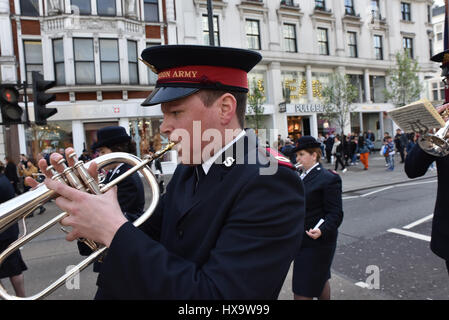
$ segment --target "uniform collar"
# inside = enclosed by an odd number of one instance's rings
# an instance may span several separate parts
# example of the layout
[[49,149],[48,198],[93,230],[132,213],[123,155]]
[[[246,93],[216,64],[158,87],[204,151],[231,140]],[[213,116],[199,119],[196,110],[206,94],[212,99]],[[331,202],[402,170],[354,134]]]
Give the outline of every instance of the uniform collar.
[[202,165],[205,175],[207,175],[211,167],[218,158],[219,157],[229,148],[241,138],[245,135],[245,130],[243,130],[237,135],[238,136],[234,139],[223,148],[216,153],[215,152],[214,156],[209,159],[202,164]]
[[318,162],[306,171],[301,174],[301,179],[304,179],[315,167],[319,166],[320,163]]

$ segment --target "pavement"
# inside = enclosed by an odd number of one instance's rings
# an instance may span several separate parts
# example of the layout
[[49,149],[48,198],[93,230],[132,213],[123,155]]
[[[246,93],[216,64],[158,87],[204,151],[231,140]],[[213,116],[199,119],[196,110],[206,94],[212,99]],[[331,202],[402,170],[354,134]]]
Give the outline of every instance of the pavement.
[[[396,184],[409,183],[419,180],[436,179],[437,175],[436,171],[428,170],[424,176],[412,180],[408,178],[404,170],[404,164],[400,162],[400,158],[399,154],[395,155],[395,167],[394,171],[387,171],[385,160],[383,156],[380,156],[378,152],[373,152],[369,158],[369,165],[368,170],[363,170],[363,164],[359,163],[356,165],[347,167],[347,171],[344,174],[339,166],[337,173],[342,177],[342,187],[344,195],[359,191],[380,188]],[[364,288],[355,285],[354,281],[332,270],[330,282],[332,300],[396,300],[397,298],[386,295],[380,290]],[[292,267],[291,267],[283,286],[278,300],[289,300],[293,299],[293,294],[291,288]],[[323,166],[329,169],[334,169],[334,164],[329,164],[323,159]]]

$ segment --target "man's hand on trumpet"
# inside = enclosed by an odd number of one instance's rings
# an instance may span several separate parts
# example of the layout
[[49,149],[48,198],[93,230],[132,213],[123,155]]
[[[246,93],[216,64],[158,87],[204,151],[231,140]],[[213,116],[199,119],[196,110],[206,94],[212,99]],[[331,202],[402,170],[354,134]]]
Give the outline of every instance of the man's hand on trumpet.
[[[72,226],[72,231],[66,235],[66,240],[71,241],[81,238],[89,239],[109,247],[116,232],[124,223],[128,221],[121,211],[117,198],[117,188],[115,187],[103,194],[99,195],[93,195],[86,192],[79,191],[71,187],[57,181],[51,180],[52,174],[46,170],[48,166],[45,159],[40,159],[39,164],[40,171],[46,174],[46,178],[44,182],[48,188],[55,191],[60,195],[55,201],[58,207],[68,213],[68,216],[61,221],[62,226]],[[64,170],[63,166],[57,162],[62,159],[62,154],[54,153],[50,157],[50,161],[56,171],[61,172]],[[66,148],[66,153],[67,165],[72,167],[74,164],[74,160],[68,156],[75,151],[73,148]],[[97,165],[93,161],[88,170],[89,174],[96,179],[97,176]],[[28,185],[34,187],[39,183],[30,177],[26,179]]]

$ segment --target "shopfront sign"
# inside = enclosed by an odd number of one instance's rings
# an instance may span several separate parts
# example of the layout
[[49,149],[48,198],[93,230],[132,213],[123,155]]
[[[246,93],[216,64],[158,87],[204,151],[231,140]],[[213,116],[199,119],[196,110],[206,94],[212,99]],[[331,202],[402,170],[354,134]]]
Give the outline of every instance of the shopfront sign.
[[325,111],[325,105],[319,104],[288,104],[287,107],[287,112],[290,113],[324,113]]

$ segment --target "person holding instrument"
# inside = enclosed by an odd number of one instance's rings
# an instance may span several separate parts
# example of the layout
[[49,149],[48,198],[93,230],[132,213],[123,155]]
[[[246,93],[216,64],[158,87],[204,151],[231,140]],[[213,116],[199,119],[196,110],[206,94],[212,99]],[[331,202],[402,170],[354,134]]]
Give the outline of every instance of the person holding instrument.
[[295,300],[308,300],[317,297],[321,300],[330,300],[330,287],[329,280],[331,276],[330,271],[333,258],[336,249],[338,230],[343,218],[342,199],[342,185],[341,178],[333,171],[327,170],[320,164],[321,156],[320,143],[310,136],[304,136],[298,140],[297,146],[293,151],[297,156],[297,162],[301,164],[301,178],[304,182],[306,203],[305,226],[305,231],[300,249],[294,260],[292,287]]
[[[416,143],[407,155],[404,168],[406,173],[409,178],[414,178],[422,176],[426,173],[430,165],[435,161],[437,166],[438,186],[436,200],[432,222],[432,227],[430,248],[436,255],[445,260],[446,267],[449,274],[449,204],[446,199],[449,188],[449,156],[435,156],[424,151],[420,145]],[[449,50],[446,50],[434,56],[430,60],[437,62],[442,62],[442,72],[441,76],[447,80],[449,73]],[[447,124],[449,111],[449,92],[447,84],[445,93],[446,99],[445,104],[436,108]],[[443,139],[448,141],[449,137],[446,135]]]
[[[304,188],[295,170],[282,165],[267,153],[264,143],[259,144],[254,131],[243,129],[248,88],[247,74],[261,59],[260,54],[254,51],[232,48],[188,45],[151,46],[143,51],[142,58],[149,67],[159,75],[156,88],[141,105],[147,106],[160,105],[164,116],[160,131],[170,140],[178,143],[176,147],[181,161],[152,215],[141,228],[136,228],[122,215],[114,189],[98,196],[83,192],[47,178],[45,184],[60,195],[55,203],[70,215],[60,222],[73,230],[65,239],[87,238],[105,245],[108,249],[97,282],[98,287],[97,298],[112,299],[277,299],[294,256],[299,249],[304,228]],[[62,156],[52,153],[50,162],[61,172],[57,162]],[[95,176],[95,164],[88,171]],[[44,173],[46,163],[40,162]]]
[[[129,221],[133,222],[143,213],[145,204],[144,187],[138,173],[134,173],[117,184],[117,198],[121,209],[125,216]],[[114,152],[123,152],[130,153],[135,155],[136,151],[136,146],[127,133],[124,127],[118,126],[109,126],[97,130],[97,141],[92,145],[92,149],[98,151],[100,156]],[[106,184],[112,181],[116,178],[120,176],[132,167],[125,163],[112,163],[105,168],[108,172],[103,183]],[[84,243],[78,240],[78,247],[81,255],[90,255],[93,251]],[[99,272],[101,266],[101,262],[94,262],[94,272]]]

